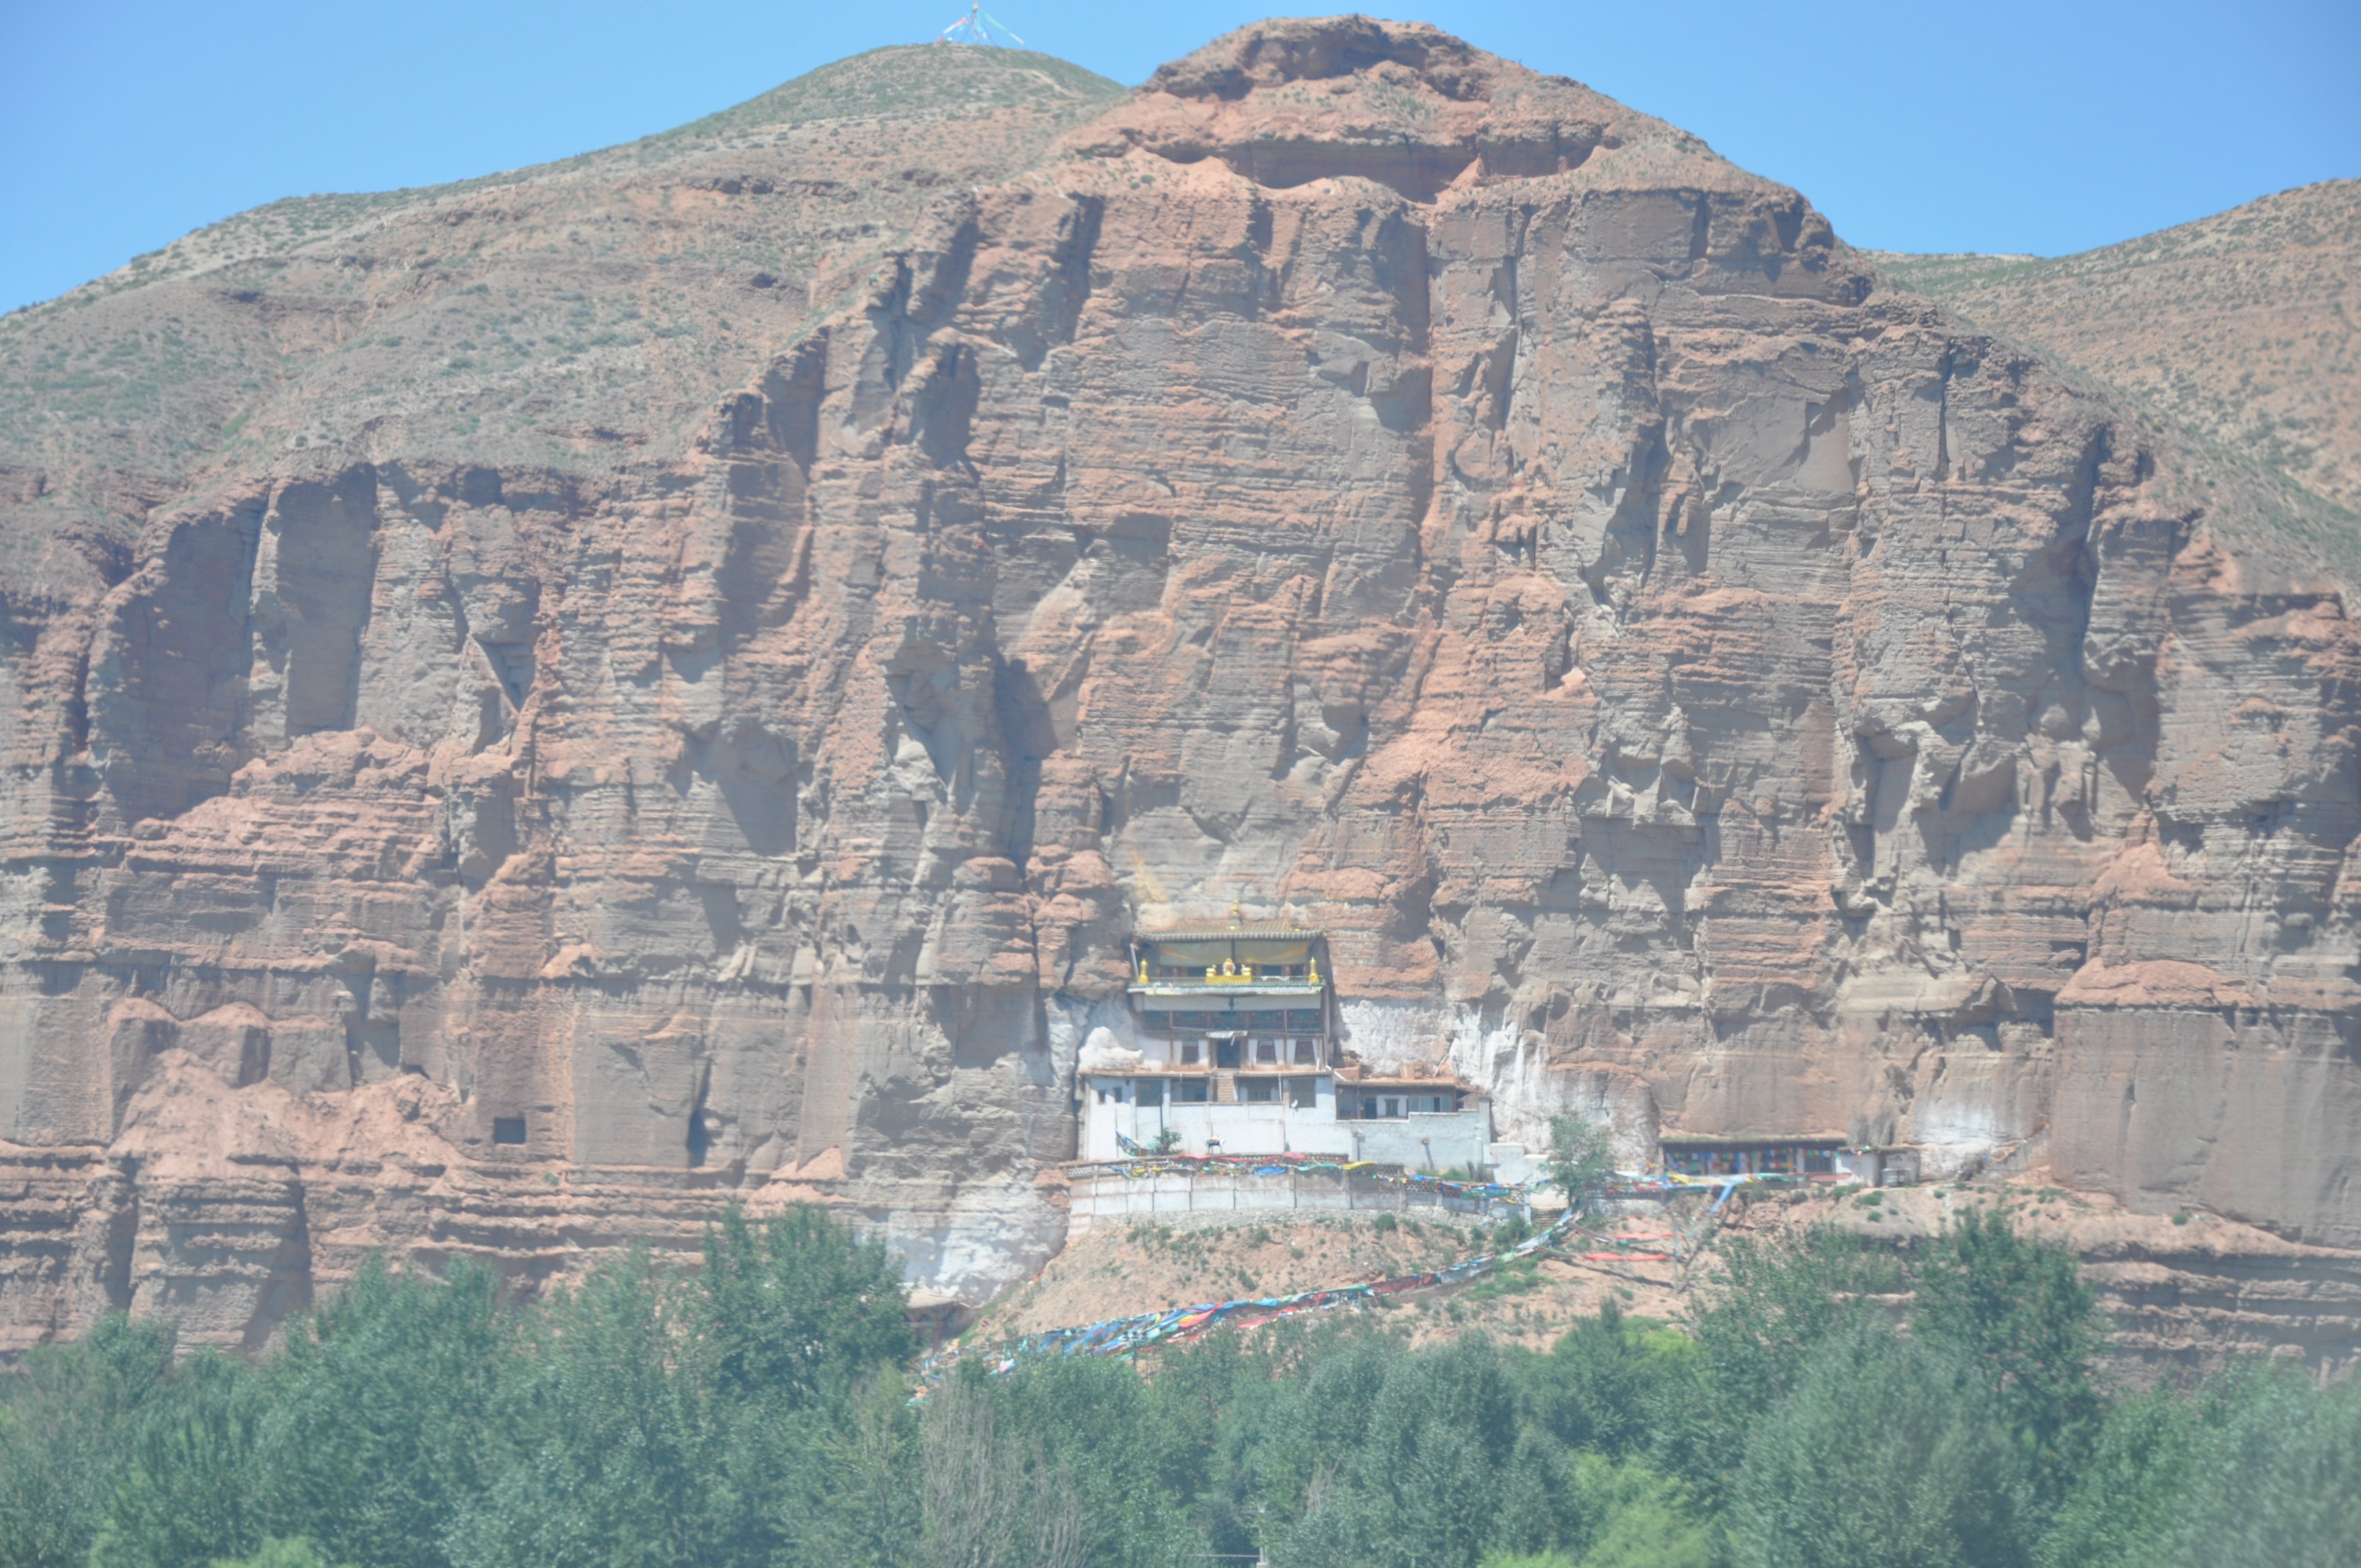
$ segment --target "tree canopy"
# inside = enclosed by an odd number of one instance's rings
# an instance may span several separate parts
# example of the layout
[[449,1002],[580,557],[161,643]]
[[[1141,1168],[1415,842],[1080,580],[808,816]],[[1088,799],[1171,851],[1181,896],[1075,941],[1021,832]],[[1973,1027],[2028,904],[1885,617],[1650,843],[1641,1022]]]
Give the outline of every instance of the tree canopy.
[[1167,1349],[1151,1365],[1075,1357],[917,1384],[899,1270],[884,1248],[814,1207],[761,1219],[728,1213],[690,1270],[627,1256],[546,1301],[512,1303],[489,1272],[460,1263],[440,1277],[370,1266],[257,1364],[177,1347],[159,1325],[111,1317],[77,1343],[38,1349],[0,1395],[0,1568],[1161,1568],[1261,1556],[1279,1568],[2187,1568],[2230,1563],[2361,1568],[2361,1395],[2281,1366],[2239,1366],[2187,1392],[2115,1393],[2096,1370],[2103,1324],[2070,1256],[1974,1213],[1916,1249],[1827,1232],[1727,1241],[1682,1325],[1604,1310],[1572,1323],[1545,1354],[1468,1339],[1412,1349],[1387,1317],[1302,1320]]

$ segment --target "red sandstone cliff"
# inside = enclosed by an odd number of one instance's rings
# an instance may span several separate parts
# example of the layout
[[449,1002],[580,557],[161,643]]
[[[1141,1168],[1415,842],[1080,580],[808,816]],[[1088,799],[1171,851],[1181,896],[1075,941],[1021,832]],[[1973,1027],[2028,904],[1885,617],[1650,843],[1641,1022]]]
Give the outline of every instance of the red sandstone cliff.
[[10,1140],[3,1302],[21,1340],[126,1301],[247,1342],[370,1248],[481,1255],[537,1278],[629,1237],[677,1242],[721,1195],[829,1194],[884,1223],[927,1280],[974,1296],[1033,1268],[1062,1229],[1044,1168],[1071,1150],[1070,1070],[1082,1033],[1118,1019],[1127,925],[1243,907],[1330,927],[1355,1049],[1374,1061],[1438,1053],[1497,1090],[1509,1136],[1570,1103],[1697,1132],[1819,1131],[1921,1146],[1933,1170],[2013,1157],[2144,1207],[2201,1203],[2312,1243],[2361,1246],[2361,1069],[2355,1062],[2356,640],[2338,581],[2283,519],[2076,382],[1880,283],[1798,194],[1735,169],[1676,129],[1422,27],[1348,19],[1267,23],[1219,40],[1126,96],[1033,62],[894,50],[850,115],[786,95],[656,141],[470,187],[252,215],[0,328],[15,413],[0,427],[8,911],[0,973],[0,1135]]

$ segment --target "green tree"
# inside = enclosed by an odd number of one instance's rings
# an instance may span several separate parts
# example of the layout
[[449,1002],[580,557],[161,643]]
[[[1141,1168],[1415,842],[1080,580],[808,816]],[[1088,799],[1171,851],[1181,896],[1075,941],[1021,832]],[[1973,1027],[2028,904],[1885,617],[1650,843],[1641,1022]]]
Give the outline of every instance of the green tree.
[[2361,1562],[2361,1387],[2348,1378],[2323,1389],[2297,1367],[2266,1366],[2246,1370],[2217,1404],[2185,1524],[2174,1536],[2174,1568],[2226,1563],[2270,1563],[2275,1568],[2353,1568]]
[[1802,1371],[1827,1341],[1857,1329],[1878,1311],[1872,1299],[1893,1292],[1900,1283],[1899,1268],[1890,1256],[1869,1250],[1855,1237],[1823,1227],[1795,1237],[1761,1241],[1743,1236],[1726,1237],[1719,1249],[1719,1271],[1699,1285],[1692,1321],[1697,1357],[1685,1376],[1668,1376],[1657,1409],[1657,1455],[1714,1507],[1721,1506],[1733,1473],[1769,1412],[1794,1389]]
[[1279,1481],[1269,1498],[1279,1524],[1269,1536],[1270,1559],[1285,1568],[1472,1568],[1488,1548],[1536,1552],[1578,1539],[1583,1523],[1558,1445],[1537,1429],[1518,1430],[1517,1403],[1496,1350],[1473,1337],[1435,1351],[1411,1353],[1378,1340],[1349,1345],[1313,1366],[1272,1437]]
[[845,1563],[886,1568],[915,1563],[923,1520],[921,1497],[909,1482],[918,1464],[917,1414],[910,1406],[908,1386],[900,1376],[876,1376],[847,1404],[830,1431],[815,1473],[827,1483],[805,1516],[807,1521],[828,1520],[827,1530],[790,1522],[784,1534],[792,1546],[774,1556],[775,1568],[841,1568]]
[[2161,1568],[2168,1541],[2185,1516],[2191,1486],[2199,1482],[2205,1432],[2203,1401],[2161,1388],[2122,1401],[2105,1415],[2088,1459],[2049,1525],[2036,1554],[2045,1568]]
[[108,1516],[91,1550],[92,1568],[176,1568],[252,1552],[263,1539],[257,1502],[257,1439],[265,1405],[260,1380],[246,1364],[208,1349],[181,1362],[131,1426]]
[[1081,1568],[1087,1562],[1086,1522],[1072,1464],[1062,1455],[1053,1459],[1039,1438],[1007,1421],[995,1390],[980,1373],[967,1373],[932,1393],[921,1427],[921,1546],[925,1562],[950,1568]]
[[1570,1449],[1594,1449],[1615,1457],[1644,1450],[1655,1438],[1659,1414],[1675,1387],[1684,1383],[1695,1353],[1694,1342],[1648,1319],[1627,1318],[1611,1296],[1596,1315],[1579,1319],[1562,1335],[1545,1357],[1511,1356],[1530,1415]]
[[726,1400],[758,1394],[806,1405],[825,1391],[840,1394],[876,1367],[906,1362],[917,1348],[908,1327],[902,1266],[878,1240],[861,1238],[821,1206],[798,1202],[768,1218],[757,1231],[734,1203],[704,1238],[702,1270],[688,1294],[686,1322],[708,1362],[714,1393]]
[[2232,1368],[2189,1397],[2164,1394],[2127,1402],[2111,1414],[2090,1463],[2042,1543],[2040,1560],[2063,1568],[2215,1568],[2221,1564],[2270,1564],[2272,1568],[2353,1568],[2361,1562],[2361,1389],[2348,1380],[2322,1389],[2299,1369],[2252,1363]]
[[1550,1176],[1571,1202],[1611,1178],[1615,1168],[1611,1133],[1608,1126],[1570,1113],[1551,1119],[1551,1142],[1548,1166]]
[[1810,1561],[1905,1568],[2361,1567],[2361,1390],[2262,1365],[2107,1408],[2093,1369],[2099,1319],[2069,1259],[1979,1216],[1922,1249],[1906,1332],[1894,1255],[1835,1233],[1726,1242],[1684,1333],[1607,1308],[1539,1355],[1470,1340],[1418,1351],[1364,1319],[1304,1320],[1168,1350],[1150,1364],[1062,1357],[989,1378],[975,1365],[913,1407],[899,1286],[890,1257],[815,1210],[756,1225],[733,1213],[713,1230],[699,1275],[624,1258],[533,1310],[504,1308],[489,1276],[461,1266],[445,1281],[366,1268],[352,1288],[291,1326],[286,1349],[256,1369],[208,1352],[175,1365],[168,1332],[112,1318],[79,1344],[41,1349],[0,1393],[0,1568],[1174,1568],[1208,1552],[1268,1555],[1286,1568],[1780,1568]]
[[917,1424],[906,1408],[900,1368],[915,1354],[900,1265],[877,1240],[860,1237],[823,1207],[798,1203],[753,1226],[734,1204],[706,1235],[702,1272],[682,1287],[681,1324],[686,1342],[679,1375],[687,1380],[707,1468],[706,1561],[777,1565],[895,1562],[911,1548],[920,1520],[917,1494],[907,1483],[916,1463]]
[[1976,1372],[1947,1349],[1905,1339],[1883,1322],[1863,1319],[1823,1339],[1802,1365],[1794,1388],[1763,1415],[1733,1486],[1732,1523],[1739,1561],[1748,1568],[1823,1568],[1828,1563],[1874,1564],[1879,1568],[2008,1568],[2026,1561],[2022,1522],[2025,1460]]
[[693,1386],[680,1366],[688,1345],[677,1293],[642,1252],[596,1270],[578,1290],[554,1298],[529,1321],[517,1364],[501,1387],[509,1431],[481,1493],[463,1506],[446,1539],[450,1560],[463,1568],[678,1568],[732,1561],[709,1537],[711,1480],[716,1469]]
[[768,1568],[835,1568],[847,1563],[884,1565],[911,1561],[920,1520],[917,1424],[906,1384],[897,1376],[848,1387],[816,1403],[797,1405],[778,1398],[715,1398],[708,1390],[697,1403],[703,1425],[695,1438],[705,1467],[697,1563]]
[[521,1568],[596,1563],[603,1568],[686,1568],[895,1561],[917,1526],[911,1491],[890,1484],[895,1470],[907,1474],[915,1431],[879,1380],[899,1384],[900,1364],[914,1352],[898,1266],[880,1244],[858,1237],[821,1208],[798,1204],[755,1227],[734,1207],[706,1237],[702,1272],[686,1279],[639,1255],[604,1268],[528,1319],[500,1387],[506,1430],[478,1496],[461,1508],[446,1539],[452,1563]]
[[102,1318],[79,1342],[34,1347],[0,1404],[0,1568],[82,1568],[111,1507],[134,1427],[148,1403],[159,1394],[171,1372],[174,1338],[170,1327],[152,1321],[134,1322],[119,1313]]
[[2061,1459],[2063,1464],[2037,1465],[2038,1475],[2062,1477],[2086,1445],[2102,1409],[2091,1365],[2103,1337],[2094,1293],[2082,1280],[2075,1258],[2066,1251],[2016,1234],[2004,1213],[1970,1209],[1924,1248],[1914,1273],[1913,1328],[1931,1341],[1956,1348],[2000,1402],[2000,1407],[2034,1460]]
[[1640,1460],[1613,1464],[1596,1453],[1580,1455],[1576,1467],[1576,1485],[1592,1517],[1582,1568],[1717,1568],[1726,1558],[1719,1522],[1698,1507],[1686,1487]]
[[[1345,1344],[1370,1337],[1363,1324],[1332,1316],[1286,1321],[1252,1334],[1216,1334],[1164,1353],[1148,1387],[1157,1423],[1169,1436],[1163,1447],[1166,1486],[1172,1495],[1190,1500],[1192,1527],[1213,1553],[1252,1557],[1268,1510],[1274,1475],[1266,1446],[1293,1417],[1296,1391],[1310,1365]],[[1279,1489],[1290,1492],[1297,1512],[1308,1474],[1295,1471]]]
[[1554,1548],[1531,1553],[1495,1548],[1484,1554],[1478,1568],[1718,1568],[1726,1560],[1714,1521],[1696,1510],[1680,1484],[1638,1462],[1616,1466],[1596,1454],[1581,1454],[1574,1464],[1575,1482],[1593,1516],[1587,1548],[1576,1554]]
[[305,1538],[286,1539],[269,1538],[251,1555],[236,1559],[216,1559],[211,1568],[331,1568],[330,1560],[323,1557],[315,1544]]
[[265,1526],[274,1536],[308,1540],[333,1561],[366,1563],[371,1568],[445,1568],[444,1538],[464,1503],[479,1490],[483,1454],[502,1420],[500,1384],[508,1335],[492,1275],[462,1259],[445,1280],[393,1274],[375,1258],[364,1266],[351,1288],[290,1326],[284,1352],[265,1372],[269,1408],[261,1423],[261,1507]]
[[[1184,1504],[1170,1479],[1191,1469],[1187,1458],[1172,1452],[1191,1442],[1193,1434],[1163,1420],[1163,1409],[1132,1365],[1117,1360],[1060,1358],[994,1380],[971,1374],[928,1398],[922,1418],[928,1561],[967,1562],[954,1545],[998,1542],[992,1554],[972,1557],[975,1564],[1093,1564],[1099,1568],[1162,1568],[1202,1553]],[[998,1493],[983,1477],[988,1471],[1005,1479]]]

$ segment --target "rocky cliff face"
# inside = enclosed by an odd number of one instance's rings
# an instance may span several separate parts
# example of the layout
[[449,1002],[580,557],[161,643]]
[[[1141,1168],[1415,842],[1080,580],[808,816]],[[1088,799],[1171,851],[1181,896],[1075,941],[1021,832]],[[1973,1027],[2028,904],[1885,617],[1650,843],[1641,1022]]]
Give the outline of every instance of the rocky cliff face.
[[2356,1245],[2353,737],[2361,656],[2337,583],[2257,506],[2081,385],[1880,283],[1799,195],[1736,170],[1675,128],[1424,28],[1346,18],[1248,27],[1122,96],[1051,61],[923,49],[852,61],[852,114],[807,82],[682,135],[478,186],[248,219],[0,328],[7,424],[8,910],[0,991],[0,1134],[12,1140],[5,1310],[22,1338],[125,1302],[247,1343],[370,1249],[484,1255],[533,1280],[628,1238],[677,1245],[722,1196],[830,1195],[887,1227],[924,1282],[977,1298],[1055,1248],[1075,1047],[1121,1014],[1127,926],[1243,909],[1328,927],[1355,1048],[1374,1061],[1440,1057],[1493,1087],[1510,1136],[1568,1105],[1612,1114],[1621,1133],[1817,1131],[1919,1146],[1937,1171],[2014,1158],[2149,1208],[2200,1202],[2313,1244]]

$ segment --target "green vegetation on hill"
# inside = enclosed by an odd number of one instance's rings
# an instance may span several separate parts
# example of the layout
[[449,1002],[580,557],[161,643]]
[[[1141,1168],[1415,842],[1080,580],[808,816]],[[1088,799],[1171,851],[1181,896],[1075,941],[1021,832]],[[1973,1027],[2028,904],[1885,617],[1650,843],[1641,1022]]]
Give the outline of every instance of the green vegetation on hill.
[[2235,484],[2243,479],[2250,510],[2350,568],[2361,562],[2352,544],[2361,523],[2361,181],[2340,180],[2298,188],[2176,227],[2070,257],[1872,254],[1870,258],[1886,281],[1929,297],[1968,322],[2104,382],[2158,427],[2174,427]]
[[115,291],[217,261],[225,255],[243,257],[280,253],[342,233],[387,214],[611,162],[643,166],[758,127],[843,118],[932,121],[1020,107],[1047,112],[1061,121],[1078,121],[1127,91],[1122,84],[1071,62],[1038,51],[950,45],[904,45],[876,49],[816,68],[739,104],[633,142],[533,165],[432,185],[378,192],[319,193],[287,197],[222,219],[74,291],[67,299]]
[[[150,516],[214,494],[261,488],[273,474],[370,463],[431,473],[461,464],[545,474],[609,473],[622,452],[639,465],[682,453],[719,397],[849,296],[881,255],[904,243],[939,190],[992,183],[1027,165],[1061,130],[1122,93],[1120,85],[1045,55],[994,49],[910,46],[835,61],[696,124],[554,162],[407,191],[291,197],[225,218],[52,301],[0,315],[0,561],[43,602],[62,598],[68,577],[93,596],[118,576]],[[107,559],[82,571],[93,543]]]
[[976,1568],[1156,1568],[1258,1555],[1287,1568],[2207,1568],[2231,1563],[2329,1568],[2361,1563],[2361,1388],[2318,1388],[2294,1369],[2243,1365],[2191,1392],[2115,1396],[2092,1370],[2099,1324],[2071,1258],[1981,1217],[1909,1253],[1824,1233],[1794,1244],[1735,1244],[1686,1331],[1609,1310],[1576,1323],[1547,1354],[1499,1348],[1478,1337],[1416,1352],[1376,1321],[1307,1321],[1175,1349],[1148,1371],[1108,1359],[1052,1359],[996,1378],[973,1362],[914,1401],[904,1297],[885,1252],[807,1207],[752,1226],[733,1212],[712,1234],[695,1276],[627,1259],[540,1307],[505,1306],[490,1276],[462,1266],[443,1281],[370,1269],[258,1366],[207,1352],[178,1357],[166,1330],[112,1318],[78,1343],[38,1351],[0,1405],[0,1568],[729,1568],[806,1564]]

